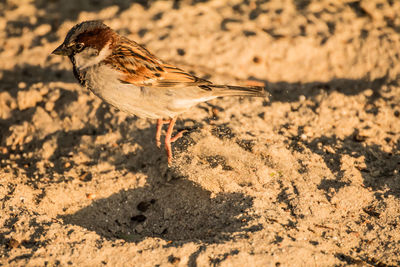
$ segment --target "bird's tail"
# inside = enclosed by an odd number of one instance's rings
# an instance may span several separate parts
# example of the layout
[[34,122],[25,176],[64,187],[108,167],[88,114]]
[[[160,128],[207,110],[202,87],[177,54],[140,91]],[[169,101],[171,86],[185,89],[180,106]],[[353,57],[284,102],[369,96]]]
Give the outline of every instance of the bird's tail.
[[256,86],[241,86],[219,85],[215,85],[211,84],[213,85],[207,85],[207,87],[210,87],[214,93],[215,96],[239,96],[260,97],[264,97],[268,96],[268,94],[265,88],[266,87]]

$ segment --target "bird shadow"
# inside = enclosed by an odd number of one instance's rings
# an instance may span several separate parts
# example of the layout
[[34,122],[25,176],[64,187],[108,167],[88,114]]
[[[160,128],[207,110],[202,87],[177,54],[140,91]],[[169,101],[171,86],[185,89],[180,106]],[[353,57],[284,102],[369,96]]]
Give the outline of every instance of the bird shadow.
[[188,242],[220,243],[237,238],[247,238],[249,232],[254,232],[262,229],[261,225],[249,225],[254,218],[249,213],[253,205],[253,198],[240,193],[219,193],[213,196],[211,192],[188,180],[180,179],[175,179],[167,183],[161,182],[158,176],[148,176],[147,185],[143,187],[121,191],[103,199],[96,200],[90,205],[72,214],[60,216],[65,223],[76,225],[95,232],[106,239],[123,239],[129,242],[139,242],[149,237],[162,239],[168,242],[168,246],[176,246]]

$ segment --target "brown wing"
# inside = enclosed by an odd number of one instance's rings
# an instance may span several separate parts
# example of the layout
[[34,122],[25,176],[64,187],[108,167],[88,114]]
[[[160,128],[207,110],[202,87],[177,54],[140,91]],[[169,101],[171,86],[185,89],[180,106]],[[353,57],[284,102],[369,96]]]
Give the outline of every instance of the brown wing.
[[113,54],[108,57],[104,62],[107,64],[123,73],[119,81],[139,86],[167,87],[182,88],[189,86],[202,86],[211,84],[211,82],[196,77],[178,68],[168,64],[163,63],[144,48],[136,43],[126,38],[122,38],[121,42],[114,48]]

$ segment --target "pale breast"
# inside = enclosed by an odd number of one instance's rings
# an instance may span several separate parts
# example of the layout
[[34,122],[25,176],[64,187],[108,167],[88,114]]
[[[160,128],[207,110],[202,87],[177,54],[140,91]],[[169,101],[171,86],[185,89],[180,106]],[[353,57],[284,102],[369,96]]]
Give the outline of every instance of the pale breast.
[[187,109],[172,110],[167,106],[170,106],[172,101],[171,96],[164,95],[161,88],[156,88],[140,87],[125,83],[121,83],[119,79],[120,73],[106,65],[98,65],[86,69],[85,75],[86,87],[91,90],[94,94],[115,107],[120,110],[139,117],[150,118],[155,119],[173,117],[185,111]]

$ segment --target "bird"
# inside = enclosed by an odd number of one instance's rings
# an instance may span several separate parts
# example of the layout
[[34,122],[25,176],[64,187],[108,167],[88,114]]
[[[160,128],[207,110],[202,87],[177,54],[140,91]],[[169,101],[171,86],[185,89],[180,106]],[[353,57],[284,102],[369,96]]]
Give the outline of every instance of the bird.
[[119,34],[99,20],[92,20],[78,23],[69,30],[63,42],[51,54],[68,57],[72,64],[73,74],[80,84],[107,103],[124,112],[139,117],[157,120],[155,141],[157,146],[161,149],[161,134],[163,125],[168,124],[164,142],[168,165],[172,164],[172,153],[171,144],[183,135],[184,130],[172,136],[174,126],[179,115],[198,104],[218,97],[233,96],[266,97],[267,93],[264,86],[239,86],[214,84],[208,80],[197,77],[173,65],[167,63],[158,58],[141,45]]

